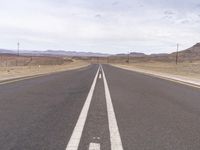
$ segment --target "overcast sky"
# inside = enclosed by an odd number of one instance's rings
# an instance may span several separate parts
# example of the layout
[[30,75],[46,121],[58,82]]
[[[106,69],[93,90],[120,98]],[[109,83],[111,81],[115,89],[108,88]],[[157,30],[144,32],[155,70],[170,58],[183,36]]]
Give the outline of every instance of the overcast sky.
[[196,0],[112,0],[0,0],[0,48],[15,49],[18,41],[19,41],[22,49],[31,50],[47,50],[45,49],[87,51],[109,53],[127,53],[128,51],[132,51],[148,53],[159,53],[176,51],[176,43],[180,43],[182,49],[189,47],[198,42],[200,42],[200,1]]

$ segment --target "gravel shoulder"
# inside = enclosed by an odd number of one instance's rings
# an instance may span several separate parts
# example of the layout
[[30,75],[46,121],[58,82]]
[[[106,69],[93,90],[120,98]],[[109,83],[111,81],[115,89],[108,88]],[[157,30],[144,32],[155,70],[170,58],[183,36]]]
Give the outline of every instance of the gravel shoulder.
[[190,63],[184,63],[176,65],[171,63],[161,63],[155,62],[157,63],[144,63],[126,64],[112,64],[113,66],[123,68],[121,69],[125,69],[142,73],[158,77],[171,80],[180,82],[184,83],[189,84],[200,87],[200,62]]

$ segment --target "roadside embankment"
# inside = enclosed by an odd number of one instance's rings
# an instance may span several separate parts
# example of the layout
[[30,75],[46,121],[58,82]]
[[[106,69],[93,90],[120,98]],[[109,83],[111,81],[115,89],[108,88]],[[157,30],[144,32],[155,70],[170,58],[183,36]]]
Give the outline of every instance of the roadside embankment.
[[200,86],[200,61],[199,61],[191,63],[187,62],[180,63],[176,65],[177,64],[171,63],[154,62],[140,63],[122,64],[111,64],[114,66],[119,67],[125,69],[134,71],[147,74],[166,79],[168,79],[181,82],[188,84],[194,85],[196,86]]
[[76,69],[88,66],[90,64],[84,61],[78,60],[73,60],[72,62],[68,62],[61,65],[46,65],[22,66],[16,66],[4,67],[0,67],[0,81],[8,80],[12,79],[25,77],[39,75],[47,74],[52,73],[64,71],[69,70]]

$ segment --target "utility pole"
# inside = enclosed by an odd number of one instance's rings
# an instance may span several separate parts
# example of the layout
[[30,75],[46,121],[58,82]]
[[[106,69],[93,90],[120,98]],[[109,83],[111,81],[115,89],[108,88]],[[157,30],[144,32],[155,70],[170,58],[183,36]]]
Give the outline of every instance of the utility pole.
[[179,48],[179,44],[177,44],[177,48],[176,57],[176,64],[178,64],[178,56]]
[[20,55],[19,49],[20,43],[18,42],[17,44],[18,56]]
[[[193,61],[192,59],[193,57],[194,56],[190,55],[190,63],[194,62]],[[194,46],[193,46],[193,50],[194,52],[196,47]]]
[[130,52],[128,52],[128,58],[127,62],[129,65],[130,61]]

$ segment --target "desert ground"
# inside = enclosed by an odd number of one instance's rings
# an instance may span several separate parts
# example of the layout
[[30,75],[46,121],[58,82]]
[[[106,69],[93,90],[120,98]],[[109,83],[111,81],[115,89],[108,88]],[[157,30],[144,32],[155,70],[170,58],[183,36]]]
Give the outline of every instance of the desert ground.
[[150,61],[142,62],[136,61],[138,62],[120,63],[116,63],[116,60],[115,63],[110,63],[114,66],[129,70],[135,71],[138,72],[160,77],[163,78],[171,79],[177,81],[179,81],[191,84],[197,86],[195,85],[200,86],[200,61],[191,61],[193,62],[186,61],[180,62],[177,64],[174,62],[170,62]]
[[181,78],[185,78],[188,80],[194,80],[194,82],[199,82],[200,84],[200,43],[198,43],[193,46],[185,50],[180,51],[169,54],[163,54],[145,55],[138,57],[140,53],[131,53],[128,55],[118,55],[114,57],[110,57],[108,60],[113,64],[119,67],[119,66],[123,68],[129,69],[141,72],[149,73],[154,74],[161,74],[165,76]]
[[60,57],[46,57],[48,56],[41,57],[40,55],[40,57],[16,56],[4,56],[1,55],[0,64],[0,81],[7,80],[11,79],[24,77],[36,75],[47,74],[55,72],[63,71],[67,70],[74,69],[82,67],[89,65],[90,64],[84,61],[75,59]]
[[193,63],[187,62],[183,62],[179,63],[176,65],[175,63],[163,62],[142,62],[126,64],[119,64],[117,65],[123,66],[127,66],[131,68],[139,69],[144,70],[157,72],[170,74],[183,76],[187,77],[196,78],[200,79],[200,61],[195,61],[197,62],[191,62]]
[[31,57],[29,56],[22,56],[4,55],[0,55],[0,81],[5,80],[29,76],[49,73],[61,71],[78,68],[86,66],[90,64],[90,63],[95,64],[110,64],[119,67],[127,69],[146,73],[163,75],[189,79],[194,81],[200,82],[200,60],[192,61],[182,61],[177,64],[172,60],[164,59],[163,58],[161,62],[160,59],[152,60],[145,58],[136,58],[130,57],[129,63],[127,60],[127,57],[92,57],[86,60],[78,58],[60,57],[38,56]]

